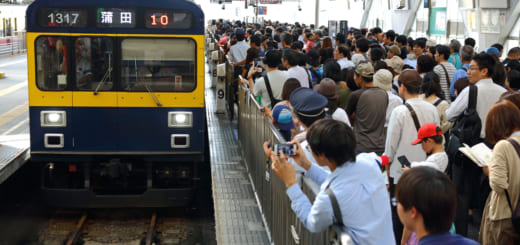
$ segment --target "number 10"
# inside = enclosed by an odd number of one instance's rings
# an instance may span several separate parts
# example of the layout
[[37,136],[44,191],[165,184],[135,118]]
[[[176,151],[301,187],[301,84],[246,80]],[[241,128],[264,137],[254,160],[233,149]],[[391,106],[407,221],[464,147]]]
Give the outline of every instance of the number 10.
[[[169,19],[167,15],[165,14],[164,14],[160,16],[159,20],[161,25],[163,26],[167,26],[169,23]],[[156,26],[157,24],[157,17],[156,15],[152,15],[150,16],[152,20],[151,25]]]

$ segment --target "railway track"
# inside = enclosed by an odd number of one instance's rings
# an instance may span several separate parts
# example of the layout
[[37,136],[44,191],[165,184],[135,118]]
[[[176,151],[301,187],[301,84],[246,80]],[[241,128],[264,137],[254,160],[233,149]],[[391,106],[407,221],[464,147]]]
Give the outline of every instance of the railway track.
[[82,211],[78,210],[57,210],[54,216],[49,220],[48,225],[40,234],[39,240],[42,244],[91,245],[105,244],[128,245],[145,245],[162,244],[166,245],[203,244],[216,244],[213,217],[194,218],[186,215],[185,209],[111,209]]

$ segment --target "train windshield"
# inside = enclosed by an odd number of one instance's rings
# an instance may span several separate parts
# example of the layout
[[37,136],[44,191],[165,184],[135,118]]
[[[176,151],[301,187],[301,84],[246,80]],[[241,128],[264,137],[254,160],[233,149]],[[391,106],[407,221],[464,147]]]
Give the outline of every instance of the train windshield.
[[67,43],[65,39],[61,37],[54,37],[47,36],[43,37],[39,37],[36,42],[36,79],[38,87],[44,90],[65,90],[67,86],[67,59],[66,57]]
[[[122,39],[120,45],[120,55],[116,55],[119,51],[113,49],[117,39],[106,37],[76,37],[72,38],[60,36],[42,36],[36,39],[36,76],[37,86],[42,90],[51,91],[70,90],[99,92],[104,91],[155,92],[192,92],[196,87],[195,70],[196,62],[196,44],[194,40],[185,38],[170,39],[160,38],[130,38]],[[116,82],[118,76],[115,71],[120,71],[120,82]],[[116,61],[114,57],[121,57],[121,61]]]
[[112,41],[110,38],[90,37],[81,37],[74,40],[75,63],[74,61],[76,71],[75,84],[78,90],[89,91],[97,91],[112,90],[113,85],[112,78],[113,63],[112,48]]
[[122,57],[121,64],[121,74],[122,90],[129,91],[177,92],[188,92],[192,91],[196,88],[195,75],[195,65],[196,43],[191,39],[154,39],[128,38],[121,42]]

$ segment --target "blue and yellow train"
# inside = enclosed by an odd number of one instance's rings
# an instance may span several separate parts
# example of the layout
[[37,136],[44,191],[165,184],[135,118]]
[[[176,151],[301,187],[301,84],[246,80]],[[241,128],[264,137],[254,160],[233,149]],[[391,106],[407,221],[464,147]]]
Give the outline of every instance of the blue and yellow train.
[[152,1],[134,0],[37,0],[27,8],[27,35],[31,150],[31,162],[42,166],[42,191],[46,201],[53,206],[79,207],[166,206],[188,206],[202,187],[210,182],[209,154],[204,91],[204,15],[199,6],[188,0],[156,0]]

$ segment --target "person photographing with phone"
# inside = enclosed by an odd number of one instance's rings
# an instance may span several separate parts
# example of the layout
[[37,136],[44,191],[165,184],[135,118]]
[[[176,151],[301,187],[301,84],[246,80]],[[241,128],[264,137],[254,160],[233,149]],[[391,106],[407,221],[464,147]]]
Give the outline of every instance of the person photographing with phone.
[[[320,191],[312,204],[296,181],[295,167],[287,161],[288,157],[281,151],[277,153],[271,151],[272,166],[273,170],[283,181],[287,188],[287,194],[292,203],[292,209],[309,231],[318,233],[333,224],[340,226],[343,231],[348,233],[355,244],[391,244],[394,240],[390,207],[384,204],[389,203],[389,198],[381,171],[375,162],[362,157],[356,159],[355,150],[356,141],[352,129],[344,123],[331,119],[322,119],[311,125],[307,133],[306,138],[317,164],[313,164],[306,158],[302,148],[297,140],[290,143],[296,145],[293,156],[290,156],[297,164],[306,170],[305,176],[311,179],[321,186]],[[331,170],[330,174],[319,166],[326,166]]]

